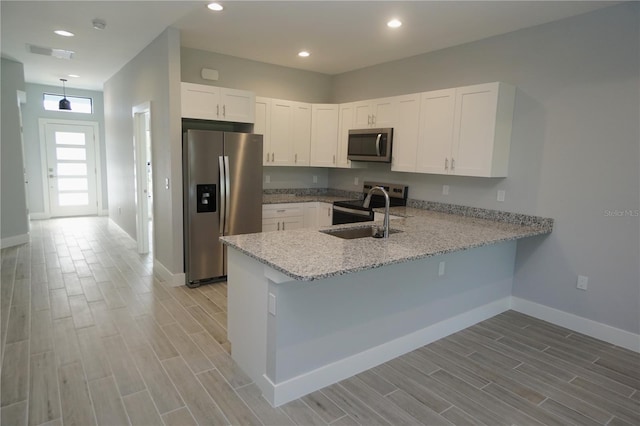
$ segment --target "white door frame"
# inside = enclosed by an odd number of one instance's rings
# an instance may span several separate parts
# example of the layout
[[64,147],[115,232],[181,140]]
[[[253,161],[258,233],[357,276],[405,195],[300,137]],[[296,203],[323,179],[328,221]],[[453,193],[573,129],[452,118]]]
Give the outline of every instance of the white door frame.
[[102,193],[102,174],[100,156],[101,146],[99,130],[99,123],[94,121],[69,120],[46,118],[39,118],[40,150],[41,168],[43,195],[44,214],[42,218],[47,219],[51,217],[50,201],[49,194],[49,187],[47,167],[46,126],[50,124],[72,125],[92,127],[94,135],[95,155],[96,181],[97,214],[101,215],[103,210]]
[[[132,107],[132,112],[134,135],[134,162],[136,181],[136,192],[135,196],[136,200],[136,236],[138,253],[143,254],[148,253],[150,249],[149,245],[149,222],[147,176],[146,134],[144,134],[146,127],[143,122],[145,114],[149,113],[149,118],[151,121],[151,103],[148,101]],[[151,166],[153,171],[153,160]]]

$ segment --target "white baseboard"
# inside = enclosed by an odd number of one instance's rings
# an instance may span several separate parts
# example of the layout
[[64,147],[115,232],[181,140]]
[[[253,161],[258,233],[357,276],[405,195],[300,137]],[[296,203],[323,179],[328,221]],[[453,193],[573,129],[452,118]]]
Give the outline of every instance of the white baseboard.
[[181,273],[175,274],[169,271],[161,262],[156,259],[154,259],[153,269],[155,274],[162,280],[166,282],[173,287],[177,287],[185,285],[185,274]]
[[274,406],[278,406],[321,388],[344,379],[381,364],[406,353],[492,317],[509,309],[511,301],[511,297],[507,297],[487,304],[458,315],[365,351],[277,384],[275,384],[264,375],[262,384],[263,396]]
[[30,212],[29,215],[30,220],[44,220],[49,219],[52,217],[50,215],[44,212]]
[[27,234],[23,234],[10,237],[2,238],[0,242],[0,246],[2,249],[10,247],[27,243],[30,241],[30,237],[29,233],[25,233]]
[[636,352],[640,352],[640,335],[617,328],[582,317],[553,308],[516,297],[511,297],[511,309],[516,311],[586,335],[601,340]]
[[102,210],[97,214],[100,216],[109,216],[109,211],[108,209],[104,209]]

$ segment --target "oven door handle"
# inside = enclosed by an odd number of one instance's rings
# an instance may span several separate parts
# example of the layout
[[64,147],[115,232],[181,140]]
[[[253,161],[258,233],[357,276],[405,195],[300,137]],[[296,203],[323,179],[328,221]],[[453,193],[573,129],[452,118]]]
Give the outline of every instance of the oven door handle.
[[336,211],[352,214],[365,217],[369,217],[370,215],[370,211],[365,211],[347,208],[333,205],[333,210]]
[[377,156],[380,157],[381,155],[380,147],[380,143],[382,135],[381,133],[378,133],[376,139],[376,146]]

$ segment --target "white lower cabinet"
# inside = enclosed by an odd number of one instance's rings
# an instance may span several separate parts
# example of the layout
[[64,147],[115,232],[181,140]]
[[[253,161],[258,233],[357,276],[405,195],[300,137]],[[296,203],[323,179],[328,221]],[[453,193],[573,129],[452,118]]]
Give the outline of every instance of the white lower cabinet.
[[263,205],[262,210],[263,217],[262,224],[262,228],[263,232],[272,231],[278,231],[298,229],[304,227],[304,222],[303,203],[288,203],[284,204],[275,204]]
[[320,228],[330,226],[332,225],[332,216],[333,206],[331,203],[317,202],[304,203],[304,228]]

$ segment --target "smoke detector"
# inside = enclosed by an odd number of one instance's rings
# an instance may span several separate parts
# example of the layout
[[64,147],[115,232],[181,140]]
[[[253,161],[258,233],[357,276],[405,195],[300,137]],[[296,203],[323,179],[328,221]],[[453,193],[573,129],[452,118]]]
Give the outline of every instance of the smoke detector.
[[92,25],[94,29],[100,30],[104,30],[106,27],[106,21],[102,19],[96,18],[92,20]]

